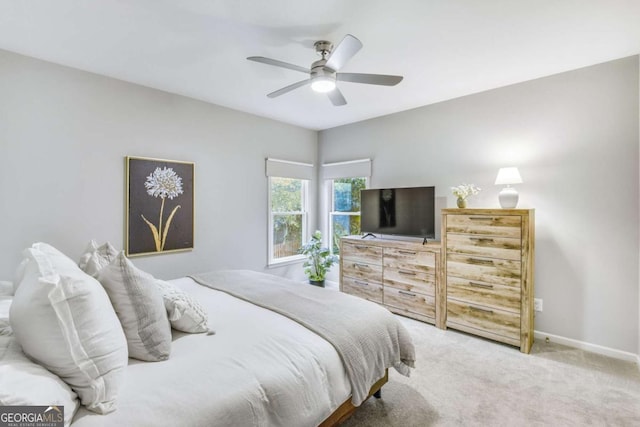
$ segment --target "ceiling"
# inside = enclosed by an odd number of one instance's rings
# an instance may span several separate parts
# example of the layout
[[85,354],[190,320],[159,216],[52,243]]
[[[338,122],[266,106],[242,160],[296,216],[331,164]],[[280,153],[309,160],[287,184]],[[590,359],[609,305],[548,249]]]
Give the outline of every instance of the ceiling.
[[[640,0],[325,0],[321,1],[291,0],[0,0],[0,48],[177,94],[315,130],[334,127],[635,54],[640,53]],[[312,43],[323,38],[337,44],[348,32],[360,39],[365,47],[340,71],[404,75],[404,80],[394,88],[337,82],[349,104],[335,108],[324,94],[315,93],[307,86],[271,100],[265,94],[305,78],[301,73],[245,60],[249,56],[264,56],[307,67],[317,59]]]

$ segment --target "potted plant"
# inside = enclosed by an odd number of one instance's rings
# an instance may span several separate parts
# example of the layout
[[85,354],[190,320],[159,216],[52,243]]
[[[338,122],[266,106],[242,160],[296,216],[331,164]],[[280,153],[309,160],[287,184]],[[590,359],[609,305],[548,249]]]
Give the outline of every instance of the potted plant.
[[338,257],[331,254],[328,248],[322,246],[322,235],[320,231],[315,231],[308,243],[302,246],[299,252],[307,257],[307,259],[303,265],[305,273],[309,279],[310,284],[324,287],[324,281],[327,273],[332,265],[338,261]]

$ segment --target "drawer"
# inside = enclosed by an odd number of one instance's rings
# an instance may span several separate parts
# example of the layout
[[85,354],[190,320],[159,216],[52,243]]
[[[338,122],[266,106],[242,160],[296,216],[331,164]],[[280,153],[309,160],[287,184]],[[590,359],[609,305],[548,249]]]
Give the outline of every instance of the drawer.
[[383,300],[383,286],[377,283],[369,282],[347,277],[343,277],[342,288],[343,292],[356,296],[381,304]]
[[432,318],[435,318],[435,300],[433,297],[389,287],[383,287],[384,296],[383,301],[385,305],[399,308],[414,313]]
[[446,233],[456,233],[480,235],[486,235],[521,239],[521,217],[516,215],[446,215]]
[[370,264],[361,262],[357,262],[343,258],[342,264],[343,270],[342,272],[343,276],[347,276],[366,281],[372,281],[381,284],[382,282],[382,265]]
[[446,249],[448,253],[459,253],[511,260],[519,261],[521,258],[521,238],[490,237],[474,235],[455,234],[451,233],[446,235]]
[[447,277],[447,301],[451,298],[468,302],[474,304],[496,308],[516,313],[520,312],[521,307],[520,303],[521,297],[519,288],[494,284],[490,284],[462,279],[454,277]]
[[427,273],[401,269],[385,268],[383,277],[384,281],[384,285],[407,291],[435,296],[435,276]]
[[491,283],[520,288],[521,284],[521,262],[517,261],[485,258],[456,254],[447,254],[446,269],[446,275],[476,281]]
[[341,251],[341,257],[357,262],[382,265],[382,248],[376,246],[368,245],[364,243],[360,244],[355,242],[343,241]]
[[520,316],[514,313],[501,310],[497,310],[453,300],[447,300],[447,326],[454,328],[458,325],[463,327],[470,328],[501,336],[519,342],[520,338]]
[[383,263],[385,267],[407,270],[420,271],[428,272],[432,274],[436,274],[436,255],[431,252],[394,248],[384,248],[383,255]]

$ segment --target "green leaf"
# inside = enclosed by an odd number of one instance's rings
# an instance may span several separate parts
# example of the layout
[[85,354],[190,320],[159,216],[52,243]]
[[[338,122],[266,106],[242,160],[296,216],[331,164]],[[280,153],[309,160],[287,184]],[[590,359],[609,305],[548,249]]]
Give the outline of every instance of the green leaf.
[[327,247],[322,247],[322,236],[321,232],[317,230],[312,235],[310,240],[300,248],[300,253],[301,253],[307,256],[307,260],[303,263],[304,271],[310,280],[315,280],[319,281],[324,280],[329,269],[332,265],[336,263],[338,258],[334,255],[330,255],[330,251]]

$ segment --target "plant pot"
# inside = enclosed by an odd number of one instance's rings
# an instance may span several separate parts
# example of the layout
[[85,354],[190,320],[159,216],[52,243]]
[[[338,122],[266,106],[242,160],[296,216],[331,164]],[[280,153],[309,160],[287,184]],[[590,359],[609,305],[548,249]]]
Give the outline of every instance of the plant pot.
[[323,280],[315,281],[310,279],[309,282],[310,284],[315,286],[324,287],[325,285],[325,281]]
[[465,208],[467,207],[467,203],[466,199],[461,198],[457,198],[457,207],[460,208]]

